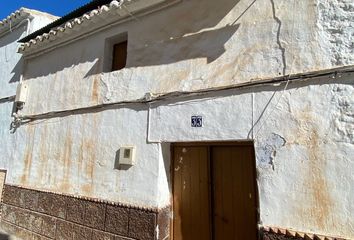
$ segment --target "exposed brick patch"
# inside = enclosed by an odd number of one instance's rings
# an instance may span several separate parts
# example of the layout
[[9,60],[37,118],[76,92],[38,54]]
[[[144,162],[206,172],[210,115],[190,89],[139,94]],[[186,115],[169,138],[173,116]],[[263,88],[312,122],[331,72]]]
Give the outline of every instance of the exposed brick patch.
[[117,206],[107,206],[106,217],[105,230],[108,232],[120,235],[124,235],[127,236],[128,232],[128,231],[129,209]]
[[84,225],[91,227],[95,229],[104,230],[105,226],[105,225],[106,205],[98,203],[88,202],[86,202],[85,207],[84,221]]
[[148,212],[146,212],[134,209],[130,209],[129,228],[129,237],[140,239],[152,240],[155,239],[156,214]]
[[39,193],[38,206],[38,211],[49,215],[61,218],[65,218],[66,214],[66,200],[65,202],[66,197],[64,196],[57,195],[50,193],[41,192]]

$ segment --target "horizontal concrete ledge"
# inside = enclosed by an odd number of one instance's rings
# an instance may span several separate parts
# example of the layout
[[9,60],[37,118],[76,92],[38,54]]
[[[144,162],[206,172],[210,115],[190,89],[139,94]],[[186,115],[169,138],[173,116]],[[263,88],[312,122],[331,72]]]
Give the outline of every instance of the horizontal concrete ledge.
[[164,93],[149,93],[141,98],[129,101],[114,102],[72,109],[67,109],[60,111],[45,112],[32,115],[20,115],[19,117],[24,124],[37,120],[48,119],[58,117],[64,117],[69,115],[86,113],[88,112],[101,111],[116,107],[125,107],[129,105],[143,104],[144,105],[166,101],[172,99],[177,102],[189,97],[204,96],[211,93],[231,90],[246,89],[268,85],[276,85],[294,82],[311,80],[321,78],[340,78],[354,73],[354,65],[348,66],[310,72],[287,75],[274,78],[254,79],[244,83],[201,89],[193,91],[179,91]]

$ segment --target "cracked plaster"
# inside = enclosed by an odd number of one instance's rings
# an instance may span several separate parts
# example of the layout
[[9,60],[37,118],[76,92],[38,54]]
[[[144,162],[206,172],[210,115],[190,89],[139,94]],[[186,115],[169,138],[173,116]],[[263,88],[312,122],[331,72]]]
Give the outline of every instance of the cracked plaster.
[[[37,121],[20,127],[10,142],[4,142],[3,166],[9,166],[8,183],[33,187],[154,207],[163,207],[170,204],[169,157],[161,153],[168,151],[168,142],[227,140],[248,140],[252,130],[256,131],[255,140],[260,198],[260,217],[263,224],[329,235],[337,235],[354,238],[354,220],[351,214],[354,210],[351,201],[354,195],[352,188],[354,164],[350,156],[354,156],[352,122],[352,101],[353,75],[334,78],[326,78],[290,84],[284,92],[284,85],[225,91],[178,101],[170,100],[150,106],[136,104],[65,115]],[[144,17],[138,24],[133,20],[27,61],[25,77],[31,92],[22,114],[39,114],[55,111],[66,111],[74,108],[139,99],[149,92],[156,93],[224,86],[275,76],[292,73],[327,69],[337,66],[336,53],[344,64],[354,64],[345,38],[352,29],[347,20],[342,22],[348,30],[336,36],[345,44],[337,46],[329,40],[326,24],[340,24],[332,7],[337,8],[343,0],[331,5],[328,11],[319,4],[327,1],[288,1],[282,0],[260,1],[205,1],[201,7],[199,0],[182,2],[163,11]],[[105,39],[128,30],[128,56],[127,67],[120,71],[102,74]],[[137,144],[137,165],[126,171],[114,171],[115,154],[119,146]],[[196,114],[203,116],[204,128],[190,129],[190,116]],[[351,4],[347,3],[342,10],[345,19],[350,19]],[[274,168],[263,167],[262,162],[274,164]],[[215,14],[209,15],[210,8]]]

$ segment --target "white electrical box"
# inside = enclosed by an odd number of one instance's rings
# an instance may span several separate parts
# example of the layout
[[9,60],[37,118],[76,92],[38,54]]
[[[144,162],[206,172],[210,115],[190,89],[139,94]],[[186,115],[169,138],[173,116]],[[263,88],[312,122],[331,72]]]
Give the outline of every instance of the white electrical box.
[[135,153],[136,151],[135,146],[124,146],[120,148],[119,160],[119,164],[125,165],[129,165],[131,166],[135,165]]
[[18,103],[25,103],[27,98],[28,91],[28,87],[27,84],[23,83],[19,83],[19,85],[17,86],[15,102]]

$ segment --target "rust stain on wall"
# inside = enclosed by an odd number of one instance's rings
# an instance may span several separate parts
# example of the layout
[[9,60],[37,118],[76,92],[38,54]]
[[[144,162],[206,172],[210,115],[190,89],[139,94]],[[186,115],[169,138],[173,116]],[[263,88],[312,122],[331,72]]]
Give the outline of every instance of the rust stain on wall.
[[95,163],[97,155],[98,145],[99,140],[98,137],[98,131],[99,123],[98,114],[94,113],[91,115],[90,113],[89,120],[85,118],[84,122],[85,126],[84,127],[90,130],[84,134],[83,134],[80,145],[79,154],[79,161],[78,166],[80,170],[80,174],[86,181],[80,185],[80,190],[88,196],[92,196],[94,188],[93,182],[94,180]]
[[312,191],[314,208],[313,209],[313,214],[316,219],[316,222],[320,228],[324,229],[329,219],[332,212],[333,202],[330,196],[329,188],[326,179],[323,174],[323,172],[326,168],[326,164],[324,156],[321,152],[319,145],[320,143],[320,137],[316,129],[311,129],[310,141],[308,146],[309,154],[309,171],[308,176],[307,183],[309,187]]
[[225,81],[229,82],[232,81],[232,76],[234,73],[235,69],[238,65],[238,62],[243,62],[238,59],[242,59],[240,58],[234,57],[236,58],[232,61],[228,63],[221,65],[218,66],[210,77],[207,78],[211,80],[209,81],[215,81],[212,83],[219,85],[221,84],[219,83],[221,76]]
[[48,157],[46,145],[50,143],[50,141],[47,141],[47,136],[48,132],[47,129],[47,125],[44,125],[40,135],[40,149],[39,156],[40,162],[38,171],[39,175],[39,177],[38,181],[41,182],[43,178],[43,173],[49,172],[48,171],[47,167],[48,163]]
[[81,170],[83,162],[84,156],[84,145],[83,138],[80,143],[78,155],[78,167],[79,171]]
[[[314,116],[312,115],[309,106],[299,115],[299,130],[296,139],[296,143],[300,144],[306,147],[308,155],[308,160],[306,168],[304,171],[304,188],[307,194],[306,199],[302,199],[303,202],[299,204],[300,211],[302,219],[306,219],[306,221],[310,222],[319,229],[325,229],[329,224],[333,224],[333,218],[332,214],[334,214],[333,209],[334,204],[330,193],[330,189],[324,171],[326,171],[327,166],[326,162],[327,160],[321,150],[321,146],[323,137],[318,131],[317,122]],[[301,206],[309,206],[304,208]]]
[[172,75],[170,74],[165,75],[162,78],[166,79],[166,81],[160,81],[159,84],[160,85],[158,89],[156,90],[159,92],[165,92],[170,90],[171,89],[178,89],[178,87],[183,80],[187,80],[189,75],[189,71],[185,70],[181,70],[179,71],[175,71]]
[[92,102],[97,103],[98,103],[99,95],[99,75],[96,75],[94,78],[93,82],[92,91],[91,98]]
[[31,126],[28,126],[27,131],[27,135],[28,143],[27,143],[25,152],[24,157],[24,170],[22,171],[22,175],[20,181],[22,185],[26,185],[27,182],[30,175],[31,165],[32,165],[33,153],[34,144],[35,132],[35,127]]
[[92,89],[91,98],[92,102],[97,103],[98,103],[99,99],[99,95],[100,87],[99,89],[100,76],[101,62],[101,58],[99,58],[96,63],[95,66],[94,72],[97,73],[94,76]]
[[81,191],[83,192],[85,196],[92,196],[93,190],[93,185],[90,183],[86,183],[88,184],[83,184],[81,187]]
[[62,154],[62,160],[64,173],[63,174],[63,179],[60,185],[60,190],[63,192],[65,192],[71,187],[70,182],[70,175],[69,177],[71,166],[72,156],[72,152],[73,142],[70,130],[69,130],[66,135],[64,146],[64,150]]
[[94,140],[90,139],[84,142],[85,149],[87,154],[87,159],[85,163],[86,163],[85,172],[87,176],[91,179],[93,178],[94,164],[94,163],[96,156],[95,148],[95,144]]
[[95,144],[94,140],[90,139],[82,139],[80,146],[79,154],[78,159],[79,159],[78,166],[80,172],[85,178],[89,180],[89,182],[87,182],[83,183],[80,187],[81,191],[87,195],[87,196],[91,196],[93,191],[93,187],[94,167],[94,163],[96,156],[95,148]]
[[98,141],[99,141],[98,136],[98,130],[99,122],[98,115],[97,113],[93,113],[92,120],[91,138],[86,141],[87,157],[88,157],[86,167],[86,173],[93,181],[94,174],[95,160],[96,160]]

